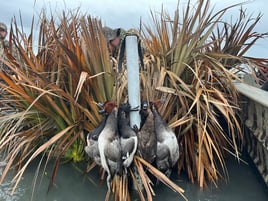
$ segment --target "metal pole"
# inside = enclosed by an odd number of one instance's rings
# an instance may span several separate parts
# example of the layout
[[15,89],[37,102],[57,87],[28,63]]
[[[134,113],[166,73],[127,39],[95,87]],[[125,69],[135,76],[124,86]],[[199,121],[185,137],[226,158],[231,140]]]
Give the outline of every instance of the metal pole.
[[[138,49],[138,39],[136,35],[127,35],[125,39],[126,44],[126,60],[127,66],[128,86],[128,97],[129,103],[133,109],[133,107],[135,107],[139,106],[138,108],[140,111],[140,90],[139,69],[139,65],[138,60],[139,62]],[[140,116],[139,111],[134,111],[130,112],[130,125],[132,129],[135,124],[139,129],[141,120]]]

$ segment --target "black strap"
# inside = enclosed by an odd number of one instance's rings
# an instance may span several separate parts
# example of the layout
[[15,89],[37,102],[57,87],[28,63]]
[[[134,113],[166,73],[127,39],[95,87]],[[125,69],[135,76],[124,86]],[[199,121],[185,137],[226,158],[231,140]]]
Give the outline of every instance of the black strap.
[[121,41],[119,56],[118,68],[119,72],[122,72],[122,66],[124,57],[125,49],[125,39],[126,35],[123,39],[122,43]]

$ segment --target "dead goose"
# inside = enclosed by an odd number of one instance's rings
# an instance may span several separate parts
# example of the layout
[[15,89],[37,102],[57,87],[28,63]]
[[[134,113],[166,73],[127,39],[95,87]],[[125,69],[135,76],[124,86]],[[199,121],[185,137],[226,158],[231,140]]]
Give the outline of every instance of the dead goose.
[[108,117],[108,113],[105,112],[103,108],[104,104],[102,103],[98,103],[97,105],[102,108],[99,112],[101,114],[105,114],[104,118],[102,120],[96,128],[87,134],[86,138],[87,140],[87,146],[85,147],[85,151],[91,159],[92,159],[97,163],[95,164],[101,165],[100,154],[99,155],[98,142],[98,138],[105,125],[107,117]]
[[157,168],[164,173],[169,177],[171,173],[172,167],[174,167],[179,158],[179,147],[177,139],[175,134],[172,130],[162,118],[158,112],[156,103],[151,103],[151,108],[154,118],[154,124],[157,142],[156,163]]
[[105,115],[105,116],[98,126],[92,131],[87,134],[87,147],[86,145],[85,150],[89,157],[93,159],[98,165],[101,165],[100,152],[99,154],[98,144],[98,140],[99,136],[105,125],[108,115]]
[[123,166],[126,168],[130,166],[133,160],[133,158],[136,152],[138,144],[138,139],[136,134],[138,131],[138,130],[137,126],[132,129],[129,124],[126,116],[126,112],[131,112],[132,110],[129,104],[123,104],[119,106],[118,115],[118,127],[122,152]]
[[138,152],[143,159],[150,163],[153,163],[156,157],[156,150],[157,146],[156,139],[154,124],[154,120],[153,115],[149,107],[148,106],[148,102],[144,101],[141,105],[141,109],[140,113],[141,117],[141,126],[140,130],[137,134],[138,138]]
[[117,118],[118,109],[115,103],[110,102],[106,102],[104,105],[104,109],[108,114],[105,125],[99,136],[98,141],[98,147],[100,155],[101,163],[102,166],[107,173],[107,186],[110,191],[110,182],[114,174],[121,174],[122,170],[122,164],[121,149],[119,137],[118,135]]

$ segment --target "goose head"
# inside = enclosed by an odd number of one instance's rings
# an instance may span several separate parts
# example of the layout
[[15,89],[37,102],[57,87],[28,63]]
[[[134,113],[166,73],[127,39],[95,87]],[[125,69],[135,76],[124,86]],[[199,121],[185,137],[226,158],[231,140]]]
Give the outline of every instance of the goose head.
[[106,113],[110,114],[113,110],[113,109],[117,108],[117,104],[111,101],[107,101],[103,104],[103,108]]

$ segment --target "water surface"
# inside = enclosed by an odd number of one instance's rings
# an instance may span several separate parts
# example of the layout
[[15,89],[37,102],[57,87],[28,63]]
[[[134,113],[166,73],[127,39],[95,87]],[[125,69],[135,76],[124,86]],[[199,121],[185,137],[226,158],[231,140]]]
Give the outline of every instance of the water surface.
[[[200,189],[197,184],[190,183],[185,175],[173,175],[173,181],[185,190],[185,195],[189,201],[268,201],[268,188],[264,183],[256,169],[252,164],[250,159],[246,156],[242,158],[249,164],[239,163],[233,159],[230,159],[226,161],[229,172],[229,182],[221,181],[216,189],[215,185],[210,185],[208,188]],[[85,174],[82,172],[76,171],[76,168],[72,164],[68,164],[60,166],[56,179],[56,182],[52,189],[47,193],[47,189],[49,182],[49,175],[53,164],[49,164],[48,172],[45,172],[44,176],[40,182],[40,177],[38,178],[34,193],[33,200],[40,201],[100,201],[104,200],[106,192],[106,184],[101,184],[98,178],[99,176],[97,169],[89,174]],[[37,167],[37,164],[32,164],[25,174],[21,183],[12,197],[9,193],[11,189],[10,184],[12,173],[9,177],[0,187],[0,200],[11,201],[30,201],[32,197],[33,180],[35,177],[35,171]],[[174,192],[164,185],[160,185],[154,189],[157,195],[152,199],[155,201],[174,201],[183,200],[183,198],[178,194]],[[139,199],[131,199],[135,201]]]

